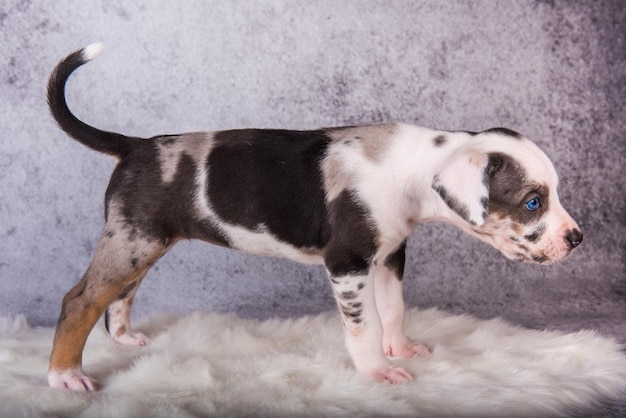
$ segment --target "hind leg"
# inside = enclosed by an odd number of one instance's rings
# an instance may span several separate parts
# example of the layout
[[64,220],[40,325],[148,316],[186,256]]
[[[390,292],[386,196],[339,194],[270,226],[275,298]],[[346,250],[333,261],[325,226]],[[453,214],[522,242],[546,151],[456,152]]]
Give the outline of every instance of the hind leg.
[[132,290],[131,286],[143,277],[149,269],[168,248],[164,241],[141,236],[137,231],[120,223],[108,222],[103,235],[97,246],[95,254],[84,276],[64,297],[55,335],[49,365],[48,380],[51,387],[66,388],[77,391],[93,391],[98,387],[98,383],[82,372],[82,354],[88,335],[103,312],[127,289]]
[[145,275],[130,283],[127,287],[107,309],[105,312],[105,323],[106,329],[112,339],[118,343],[123,345],[140,346],[144,346],[150,343],[150,338],[141,333],[131,331],[130,317],[132,306],[135,294]]

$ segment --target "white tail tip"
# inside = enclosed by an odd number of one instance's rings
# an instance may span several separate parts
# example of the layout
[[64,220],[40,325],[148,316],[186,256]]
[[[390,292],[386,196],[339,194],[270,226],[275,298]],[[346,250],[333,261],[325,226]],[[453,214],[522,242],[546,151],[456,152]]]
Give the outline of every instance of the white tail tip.
[[101,42],[97,42],[99,43],[94,43],[87,46],[82,50],[83,58],[87,61],[89,61],[94,59],[98,57],[102,52],[104,48],[104,44]]

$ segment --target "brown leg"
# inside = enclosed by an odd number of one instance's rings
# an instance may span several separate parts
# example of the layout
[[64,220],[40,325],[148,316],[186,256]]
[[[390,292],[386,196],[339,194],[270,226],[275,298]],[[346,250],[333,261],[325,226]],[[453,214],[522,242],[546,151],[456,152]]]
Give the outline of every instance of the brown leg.
[[119,223],[108,222],[102,238],[99,242],[93,259],[83,278],[64,297],[54,340],[49,366],[48,379],[50,386],[80,391],[94,391],[97,387],[97,383],[82,372],[82,354],[88,335],[106,308],[136,281],[140,280],[150,268],[166,250],[167,246],[162,242],[144,237],[127,227],[120,227]]

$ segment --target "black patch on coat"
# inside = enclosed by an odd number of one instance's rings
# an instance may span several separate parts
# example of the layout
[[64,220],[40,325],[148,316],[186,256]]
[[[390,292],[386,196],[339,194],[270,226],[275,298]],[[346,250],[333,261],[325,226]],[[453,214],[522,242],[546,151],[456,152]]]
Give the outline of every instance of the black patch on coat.
[[345,318],[345,320],[349,321],[355,324],[360,324],[363,320],[361,317],[363,310],[363,306],[361,302],[345,302],[341,301],[343,302],[339,302],[339,307]]
[[[481,205],[483,209],[481,216],[483,220],[486,219],[486,218],[488,214],[489,198],[487,197],[482,197],[480,201]],[[487,190],[489,190],[488,185],[487,186]]]
[[341,299],[350,300],[355,299],[358,297],[358,293],[353,291],[345,291],[340,293],[340,297]]
[[206,191],[212,206],[218,216],[226,222],[256,230],[263,224],[277,238],[296,247],[323,248],[328,239],[328,220],[322,174],[320,166],[330,140],[322,131],[251,130],[220,131],[214,136],[215,147],[210,154],[207,163],[209,175]]
[[439,177],[435,176],[432,186],[435,191],[437,192],[447,205],[449,207],[462,218],[469,223],[473,225],[476,223],[470,221],[469,216],[470,215],[469,208],[455,197],[451,195],[447,189],[443,185],[439,184]]
[[106,309],[104,315],[104,322],[106,331],[110,334],[110,325],[109,327],[110,321],[110,316],[109,311],[110,310]]
[[[208,219],[199,219],[195,207],[195,196],[196,188],[195,179],[197,167],[191,156],[182,153],[178,161],[175,176],[171,182],[163,183],[158,147],[158,143],[162,141],[169,143],[177,139],[172,135],[163,139],[158,137],[138,142],[132,150],[118,165],[112,175],[106,195],[107,209],[105,215],[108,219],[108,203],[115,202],[121,205],[123,218],[131,236],[168,243],[177,238],[194,238],[225,246],[229,246],[226,234]],[[176,140],[185,140],[183,135]]]
[[523,138],[523,136],[519,133],[512,130],[508,128],[500,127],[495,127],[497,128],[492,128],[482,132],[483,133],[496,133],[505,136],[511,137],[519,140]]
[[395,251],[387,256],[385,260],[385,266],[391,270],[399,280],[403,279],[404,270],[406,253],[406,239]]
[[[489,213],[496,213],[503,217],[509,217],[515,222],[526,225],[536,221],[541,218],[548,208],[548,202],[549,190],[547,186],[529,182],[525,171],[518,162],[508,155],[500,153],[491,153],[489,157],[488,167],[489,179]],[[524,204],[534,196],[539,196],[542,202],[541,207],[534,211],[529,211]]]
[[546,261],[547,259],[547,257],[543,255],[542,256],[532,255],[531,257],[533,260],[534,261],[538,263],[542,263]]
[[368,273],[371,261],[378,247],[378,234],[370,217],[369,210],[352,192],[345,190],[329,203],[329,213],[330,237],[324,255],[325,264],[332,276],[339,277],[349,275],[364,275]]
[[536,242],[543,234],[545,230],[545,226],[544,224],[540,224],[533,232],[527,235],[524,235],[524,237],[527,241],[532,242]]
[[437,135],[433,140],[433,144],[435,147],[439,147],[443,146],[446,142],[447,140],[445,136],[443,135]]
[[118,295],[117,299],[120,300],[125,299],[136,286],[137,286],[137,282],[132,282]]

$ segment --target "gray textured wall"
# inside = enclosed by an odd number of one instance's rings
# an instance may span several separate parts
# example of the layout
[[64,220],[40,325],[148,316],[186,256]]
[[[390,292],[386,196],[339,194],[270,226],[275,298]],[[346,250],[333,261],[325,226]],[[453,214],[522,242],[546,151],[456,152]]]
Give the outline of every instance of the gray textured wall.
[[[89,261],[103,223],[103,194],[115,161],[80,146],[56,128],[46,108],[44,89],[51,68],[67,53],[97,40],[106,42],[105,55],[77,72],[69,84],[68,102],[78,116],[97,127],[139,136],[241,127],[308,128],[387,121],[400,121],[444,129],[482,130],[494,126],[508,126],[535,140],[553,160],[561,177],[560,198],[585,231],[585,242],[565,263],[551,268],[512,263],[490,248],[447,225],[423,225],[411,236],[405,284],[407,304],[489,316],[499,315],[526,325],[571,328],[594,325],[625,340],[625,171],[626,15],[622,1],[272,1],[194,1],[182,2],[102,0],[94,1],[53,1],[3,0],[0,4],[0,236],[0,314],[24,313],[33,324],[53,324],[58,314],[62,295],[80,278]],[[323,269],[280,260],[250,256],[198,242],[180,243],[152,269],[137,296],[135,312],[206,310],[236,313],[255,317],[304,315],[334,308]]]

